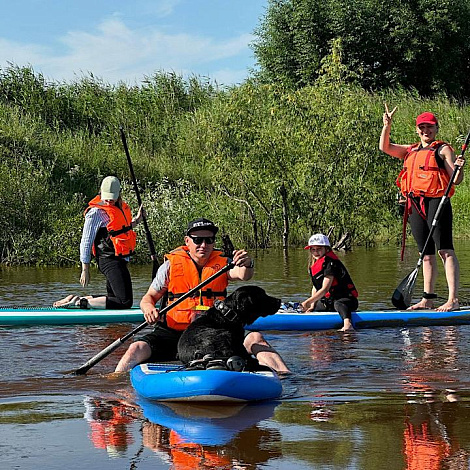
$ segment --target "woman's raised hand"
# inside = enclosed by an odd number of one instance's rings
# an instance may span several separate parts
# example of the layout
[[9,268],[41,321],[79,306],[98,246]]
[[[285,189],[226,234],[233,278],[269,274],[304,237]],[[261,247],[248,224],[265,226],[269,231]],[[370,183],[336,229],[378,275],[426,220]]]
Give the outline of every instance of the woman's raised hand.
[[387,103],[385,103],[385,111],[383,115],[383,125],[386,126],[390,126],[392,122],[393,115],[394,115],[397,109],[397,106],[395,106],[393,110],[391,112],[389,111]]

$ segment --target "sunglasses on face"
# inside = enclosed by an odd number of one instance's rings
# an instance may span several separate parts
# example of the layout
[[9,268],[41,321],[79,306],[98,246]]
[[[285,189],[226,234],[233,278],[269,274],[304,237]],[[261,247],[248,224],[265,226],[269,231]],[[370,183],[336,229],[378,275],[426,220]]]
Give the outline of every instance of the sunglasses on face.
[[214,244],[215,242],[215,236],[198,236],[188,235],[196,245],[201,245],[205,240],[206,244]]

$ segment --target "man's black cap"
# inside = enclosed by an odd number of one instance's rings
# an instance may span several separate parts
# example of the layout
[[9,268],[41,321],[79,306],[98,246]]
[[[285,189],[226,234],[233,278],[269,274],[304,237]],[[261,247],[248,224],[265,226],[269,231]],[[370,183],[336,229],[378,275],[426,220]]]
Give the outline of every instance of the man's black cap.
[[199,218],[194,220],[193,220],[188,223],[186,234],[189,235],[192,231],[199,230],[207,230],[212,231],[214,235],[216,235],[219,229],[218,228],[213,222],[205,218]]

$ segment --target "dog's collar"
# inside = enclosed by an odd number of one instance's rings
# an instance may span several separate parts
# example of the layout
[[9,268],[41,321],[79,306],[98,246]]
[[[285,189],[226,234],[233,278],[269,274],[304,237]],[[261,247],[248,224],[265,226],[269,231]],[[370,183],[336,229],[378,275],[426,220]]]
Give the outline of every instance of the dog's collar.
[[238,314],[232,309],[226,305],[224,301],[220,300],[215,300],[214,305],[215,308],[220,311],[223,316],[229,321],[234,322],[232,321],[237,321],[239,318]]

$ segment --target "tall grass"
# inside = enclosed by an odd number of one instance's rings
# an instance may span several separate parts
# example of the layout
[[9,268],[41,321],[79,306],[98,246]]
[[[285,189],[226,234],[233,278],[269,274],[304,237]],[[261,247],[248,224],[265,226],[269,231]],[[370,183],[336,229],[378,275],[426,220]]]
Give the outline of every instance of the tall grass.
[[[136,211],[137,207],[119,134],[119,125],[124,127],[152,233],[159,253],[163,253],[182,240],[182,233],[188,219],[203,215],[216,221],[238,246],[250,248],[281,244],[284,231],[283,213],[289,216],[289,242],[294,245],[303,243],[313,231],[332,231],[334,240],[348,232],[356,243],[397,242],[401,226],[397,213],[395,179],[399,171],[399,162],[378,152],[378,143],[384,103],[400,106],[393,124],[392,139],[400,143],[416,142],[414,117],[424,110],[436,111],[441,123],[440,137],[459,147],[470,126],[469,109],[442,96],[426,101],[413,92],[395,89],[375,95],[339,82],[324,82],[296,91],[250,82],[228,89],[220,89],[211,83],[194,77],[186,81],[173,74],[157,73],[138,86],[112,86],[90,76],[74,83],[49,83],[31,69],[12,67],[0,71],[0,199],[3,230],[0,234],[1,261],[5,263],[58,264],[77,261],[83,209],[97,191],[103,176],[114,174],[123,180],[123,197]],[[470,224],[469,189],[465,179],[454,197],[456,235],[464,237]],[[141,261],[148,258],[142,232],[137,256]]]

